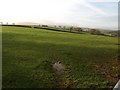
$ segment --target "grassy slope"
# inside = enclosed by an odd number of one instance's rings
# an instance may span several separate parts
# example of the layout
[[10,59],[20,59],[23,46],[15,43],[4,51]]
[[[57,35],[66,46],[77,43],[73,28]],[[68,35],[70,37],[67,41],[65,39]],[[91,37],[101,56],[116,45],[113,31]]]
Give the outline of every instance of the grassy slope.
[[[59,32],[42,30],[38,29],[27,28],[17,27],[9,27],[5,26],[7,27],[3,27],[3,87],[55,87],[59,87],[59,85],[56,80],[54,72],[51,65],[54,62],[59,60],[68,67],[70,68],[70,73],[69,73],[72,77],[72,79],[76,81],[75,87],[110,87],[109,81],[95,69],[94,64],[101,64],[101,65],[109,67],[108,63],[115,59],[116,57],[118,47],[117,46],[117,38],[108,37],[85,34],[78,34]],[[113,70],[112,70],[115,74],[117,72]],[[111,65],[109,69],[112,69]]]

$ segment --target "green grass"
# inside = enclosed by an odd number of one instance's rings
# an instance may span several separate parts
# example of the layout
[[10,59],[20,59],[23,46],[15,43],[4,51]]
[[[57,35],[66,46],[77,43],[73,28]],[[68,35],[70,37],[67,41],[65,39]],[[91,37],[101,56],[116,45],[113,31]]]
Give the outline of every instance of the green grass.
[[[77,34],[64,32],[60,32],[52,31],[41,29],[28,28],[16,27],[4,26],[2,31],[3,37],[3,64],[3,88],[21,88],[19,87],[28,88],[38,88],[57,87],[65,87],[70,85],[70,79],[74,82],[75,80],[75,83],[70,87],[83,88],[88,88],[92,87],[103,88],[113,87],[114,85],[110,83],[110,81],[103,75],[98,71],[94,65],[102,65],[102,67],[109,69],[110,73],[114,74],[115,76],[120,69],[118,67],[114,71],[110,62],[115,61],[118,51],[117,53],[118,48],[117,44],[118,42],[117,38],[101,36],[86,34]],[[58,76],[57,76],[52,68],[52,64],[57,61],[61,61],[70,70],[67,73],[65,81],[64,81],[60,83],[66,82],[63,86],[60,86],[60,84]]]

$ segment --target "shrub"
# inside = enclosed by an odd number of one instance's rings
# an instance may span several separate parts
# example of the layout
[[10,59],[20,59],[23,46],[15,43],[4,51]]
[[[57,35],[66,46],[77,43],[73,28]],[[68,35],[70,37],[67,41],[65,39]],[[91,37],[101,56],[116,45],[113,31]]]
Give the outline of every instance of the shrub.
[[89,32],[91,33],[89,34],[97,35],[101,35],[101,32],[100,31],[95,29],[91,29]]

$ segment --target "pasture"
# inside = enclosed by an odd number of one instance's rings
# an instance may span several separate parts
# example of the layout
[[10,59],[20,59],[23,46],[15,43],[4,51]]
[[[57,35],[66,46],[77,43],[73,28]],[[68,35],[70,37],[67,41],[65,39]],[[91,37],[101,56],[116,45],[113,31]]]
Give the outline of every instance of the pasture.
[[[83,34],[79,34],[64,32],[53,31],[41,29],[29,28],[23,27],[19,27],[3,26],[2,33],[2,46],[3,44],[2,51],[3,54],[2,59],[2,65],[3,70],[2,74],[3,80],[3,88],[57,88],[55,87],[62,88],[113,88],[117,81],[119,77],[120,73],[120,67],[117,61],[118,51],[118,39],[114,37],[100,36],[87,34],[87,33]],[[64,74],[65,75],[57,75],[53,69],[52,66],[56,61],[59,61],[66,66],[66,70]]]

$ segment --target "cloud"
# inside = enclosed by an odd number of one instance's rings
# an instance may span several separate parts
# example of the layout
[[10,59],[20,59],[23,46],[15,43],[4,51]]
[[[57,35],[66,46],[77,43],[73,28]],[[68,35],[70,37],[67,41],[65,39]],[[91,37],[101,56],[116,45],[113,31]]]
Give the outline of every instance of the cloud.
[[86,0],[80,0],[75,3],[81,5],[82,5],[93,11],[94,11],[99,14],[102,15],[106,15],[108,14],[101,9],[96,7],[91,4],[89,4],[91,3]]
[[[20,1],[16,0],[2,0],[0,3],[1,12],[0,16],[1,20],[6,21],[33,21],[45,20],[60,21],[60,22],[64,20],[65,20],[65,18],[69,13],[70,12],[69,8],[71,7],[72,3],[67,0],[62,1],[64,0],[18,0]],[[5,7],[6,6],[8,7]]]
[[[63,24],[87,26],[101,27],[101,25],[99,24],[95,24],[100,22],[102,21],[104,17],[111,16],[112,11],[108,14],[109,13],[105,11],[104,8],[102,8],[91,3],[91,2],[98,1],[102,1],[100,0],[18,0],[1,0],[0,4],[1,12],[0,17],[0,21],[5,22],[29,22],[53,24]],[[96,17],[97,15],[97,20],[96,18],[91,19],[93,18],[91,17]],[[101,19],[102,20],[99,19],[98,18],[102,18]],[[115,22],[114,20],[114,22],[112,21],[114,24]],[[107,9],[111,10],[110,8]],[[104,21],[105,22],[106,18]],[[106,25],[105,23],[104,26]]]
[[119,2],[119,0],[85,0],[88,2]]
[[94,6],[87,2],[83,5],[85,6],[99,14],[103,15],[107,15],[107,13],[106,13],[101,9]]
[[118,28],[118,16],[116,15],[112,16],[100,17],[93,17],[95,16],[92,17],[80,19],[78,22],[80,22],[79,25],[80,26],[88,27],[95,28],[109,29],[113,29],[117,30]]

